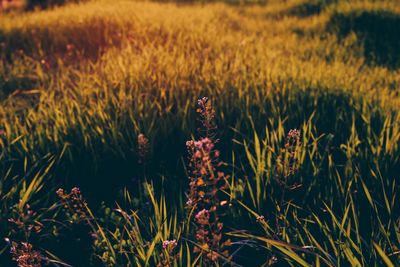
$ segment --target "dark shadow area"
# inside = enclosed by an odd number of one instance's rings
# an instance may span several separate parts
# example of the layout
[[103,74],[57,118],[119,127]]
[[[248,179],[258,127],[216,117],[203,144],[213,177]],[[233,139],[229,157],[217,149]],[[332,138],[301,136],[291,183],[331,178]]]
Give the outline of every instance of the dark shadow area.
[[332,16],[328,24],[327,29],[331,32],[335,32],[341,40],[354,31],[357,36],[360,43],[363,47],[365,57],[370,64],[376,64],[393,68],[399,67],[400,63],[400,14],[395,13],[387,10],[377,10],[373,11],[353,11],[349,13],[337,13]]
[[193,5],[204,4],[219,3],[223,3],[228,5],[237,6],[243,6],[260,5],[264,5],[268,4],[268,0],[152,0],[152,2],[163,3],[175,3],[178,5]]
[[63,5],[66,4],[73,3],[77,3],[86,1],[88,0],[28,0],[27,3],[26,9],[29,10],[41,9],[45,9]]
[[[20,27],[16,27],[11,30],[0,30],[0,57],[8,63],[12,63],[16,55],[24,55],[43,63],[50,69],[54,69],[61,58],[64,65],[80,65],[85,61],[95,61],[110,47],[121,47],[123,40],[126,40],[126,35],[123,34],[118,23],[112,20],[106,21],[94,17],[80,23],[72,25],[45,24],[40,26],[30,25],[29,29]],[[62,37],[60,37],[60,31],[62,31]]]
[[307,17],[320,14],[323,10],[327,8],[328,6],[337,2],[337,0],[314,0],[305,2],[302,3],[294,6],[283,13],[286,15],[302,17]]
[[11,77],[7,79],[3,78],[5,77],[0,77],[0,101],[4,100],[5,99],[10,95],[21,95],[25,93],[29,90],[35,88],[39,83],[38,78],[34,77],[23,76],[20,76],[16,77]]

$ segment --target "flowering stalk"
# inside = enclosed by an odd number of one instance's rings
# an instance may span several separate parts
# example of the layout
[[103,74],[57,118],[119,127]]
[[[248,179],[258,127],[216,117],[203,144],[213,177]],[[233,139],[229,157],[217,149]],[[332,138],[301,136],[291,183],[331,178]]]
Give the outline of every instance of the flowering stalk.
[[[301,143],[300,139],[301,135],[300,131],[296,129],[291,129],[288,133],[286,137],[284,147],[281,152],[277,160],[277,166],[276,179],[278,183],[281,187],[281,197],[278,204],[278,210],[281,210],[285,202],[285,195],[287,190],[293,190],[302,186],[295,183],[293,185],[289,185],[289,179],[296,174],[300,166]],[[281,227],[279,223],[279,216],[276,216],[276,235],[280,234]]]
[[86,201],[84,200],[82,195],[80,189],[76,187],[74,187],[69,194],[67,193],[62,189],[61,188],[56,191],[57,195],[60,197],[62,205],[65,210],[67,215],[70,219],[71,223],[73,222],[78,223],[82,221],[86,221],[90,223],[89,216],[87,213],[88,210]]
[[139,164],[143,164],[146,162],[146,158],[148,154],[149,150],[149,141],[147,137],[144,134],[140,133],[137,138],[138,147],[139,159]]
[[36,219],[37,213],[31,208],[29,204],[26,204],[24,207],[13,210],[15,215],[14,218],[8,218],[8,222],[12,225],[11,232],[15,235],[22,232],[24,235],[24,239],[27,240],[30,238],[32,232],[35,233],[40,233],[43,227],[43,225],[40,221]]
[[223,164],[219,157],[220,153],[215,147],[216,140],[214,135],[215,125],[213,120],[215,112],[207,98],[203,98],[198,101],[199,108],[196,110],[200,115],[202,127],[199,131],[200,134],[204,133],[205,136],[196,141],[187,141],[186,145],[190,156],[189,163],[190,172],[189,181],[189,188],[187,206],[195,215],[194,222],[196,231],[195,238],[199,246],[194,248],[194,252],[202,254],[203,264],[207,265],[216,262],[222,254],[225,258],[229,258],[228,252],[225,248],[230,244],[229,240],[222,242],[222,234],[223,224],[220,219],[220,213],[219,209],[228,202],[220,200],[221,190],[227,188],[226,180],[228,177],[218,168]]
[[296,129],[293,129],[289,131],[285,145],[285,150],[287,150],[287,155],[285,159],[284,175],[286,178],[293,175],[298,171],[299,167],[299,160],[298,153],[300,149],[301,144],[300,137],[301,136],[300,132]]
[[167,240],[163,241],[162,245],[163,251],[160,256],[161,256],[161,262],[156,266],[159,267],[168,267],[173,266],[173,262],[175,261],[178,255],[179,254],[176,254],[174,249],[175,249],[178,244],[176,239],[172,239],[174,240]]
[[215,111],[212,106],[211,103],[207,97],[203,97],[198,100],[198,107],[196,111],[198,113],[201,126],[197,130],[203,137],[207,137],[214,140],[216,142],[219,140],[215,139],[217,127],[215,123]]

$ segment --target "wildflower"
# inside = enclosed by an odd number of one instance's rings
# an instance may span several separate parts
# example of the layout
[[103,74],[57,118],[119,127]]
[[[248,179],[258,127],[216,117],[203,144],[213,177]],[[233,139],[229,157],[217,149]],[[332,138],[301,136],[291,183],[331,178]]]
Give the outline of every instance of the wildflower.
[[75,187],[71,189],[71,193],[77,195],[81,193],[79,188]]
[[215,116],[215,112],[208,98],[209,97],[203,97],[198,100],[198,105],[197,112],[200,116],[200,121],[202,126],[203,127],[198,129],[199,132],[205,132],[205,136],[208,137],[214,137],[215,133],[213,132],[216,130],[216,126],[214,120]]
[[[301,150],[302,148],[300,139],[301,135],[300,131],[296,129],[291,129],[286,136],[285,141],[284,148],[282,148],[280,154],[277,159],[276,170],[276,180],[281,188],[281,194],[280,198],[278,202],[279,209],[282,209],[285,204],[285,198],[287,190],[294,190],[302,186],[302,185],[294,181],[289,181],[289,178],[293,177],[297,172],[300,167],[301,161]],[[275,220],[276,224],[276,230],[275,235],[280,235],[282,234],[281,230],[280,219],[278,215]]]
[[189,198],[186,203],[187,206],[191,207],[193,204],[194,203],[192,199]]
[[287,136],[290,138],[299,138],[300,136],[300,131],[296,129],[291,129],[288,134]]
[[172,239],[174,240],[167,240],[163,241],[162,247],[164,248],[162,249],[169,249],[171,251],[177,246],[177,242],[176,239]]
[[262,214],[261,216],[257,216],[256,221],[259,222],[266,220],[265,219],[265,218]]
[[39,252],[33,249],[33,247],[30,243],[26,242],[24,242],[18,243],[13,241],[12,243],[11,241],[11,247],[10,251],[12,255],[12,259],[18,263],[16,264],[20,267],[38,267],[42,266],[42,262],[43,258]]
[[190,156],[189,161],[190,176],[189,177],[189,188],[187,206],[195,214],[194,218],[196,227],[195,237],[200,247],[195,247],[193,251],[204,255],[203,260],[204,264],[209,265],[217,261],[220,254],[224,255],[229,258],[228,251],[224,249],[231,242],[221,242],[223,225],[220,221],[219,213],[218,209],[227,204],[227,200],[220,200],[220,191],[227,188],[226,180],[228,177],[218,168],[223,164],[219,158],[220,152],[214,148],[217,141],[214,131],[216,128],[214,121],[214,110],[208,98],[204,97],[198,100],[198,107],[197,111],[199,114],[202,128],[197,130],[202,137],[197,140],[192,140],[185,142]]
[[196,219],[199,224],[207,224],[209,223],[209,219],[210,215],[208,210],[204,209],[200,211],[195,215],[195,217]]
[[26,204],[22,209],[19,208],[13,209],[13,214],[14,214],[13,218],[9,218],[8,221],[11,224],[12,228],[12,233],[16,233],[23,232],[27,238],[33,232],[38,233],[42,231],[43,225],[36,217],[37,213],[31,209],[30,205]]
[[278,173],[282,175],[285,180],[290,176],[293,176],[297,171],[299,167],[300,163],[299,153],[301,148],[300,135],[301,137],[300,131],[296,129],[291,129],[288,133],[285,141],[284,150],[283,148],[281,154],[278,158]]
[[61,188],[59,188],[56,192],[56,193],[59,197],[63,197],[65,194],[64,195],[64,190]]
[[178,255],[174,250],[174,249],[177,245],[177,243],[176,239],[172,239],[174,240],[167,240],[163,241],[162,245],[163,249],[163,253],[161,253],[161,262],[156,266],[159,267],[168,267],[173,266],[173,262],[176,262]]
[[149,150],[149,141],[144,134],[140,133],[137,138],[138,146],[139,159],[139,163],[144,163],[144,162]]
[[79,222],[82,220],[89,220],[89,217],[87,213],[87,204],[85,200],[84,200],[80,190],[78,187],[73,187],[68,195],[65,191],[61,188],[56,191],[57,195],[61,198],[61,201],[66,212],[67,216],[69,216],[71,220],[69,221],[74,222]]
[[50,62],[45,59],[41,59],[40,62],[40,63],[44,68],[49,69],[50,67]]
[[275,255],[271,255],[273,256],[268,260],[268,265],[266,266],[271,266],[277,263],[278,259]]
[[66,45],[66,49],[69,53],[70,52],[74,49],[74,45],[72,44],[68,44]]
[[[215,169],[221,164],[218,158],[219,154],[218,150],[214,150],[214,144],[212,140],[208,138],[203,138],[198,141],[187,141],[188,150],[191,155],[190,163],[191,171],[190,184],[189,197],[191,205],[200,201],[206,194],[204,190],[199,190],[201,187],[210,188],[211,196],[214,197],[219,189],[223,188],[225,183],[224,183],[219,183],[227,178],[224,173]],[[223,184],[224,185],[218,188],[219,184]]]

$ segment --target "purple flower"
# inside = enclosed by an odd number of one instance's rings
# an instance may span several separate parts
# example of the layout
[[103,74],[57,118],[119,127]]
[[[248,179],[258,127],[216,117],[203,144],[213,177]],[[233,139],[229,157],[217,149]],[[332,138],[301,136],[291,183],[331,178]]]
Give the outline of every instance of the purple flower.
[[172,239],[174,240],[167,240],[163,241],[162,245],[163,249],[167,249],[172,250],[177,246],[177,242],[176,239]]
[[60,197],[64,196],[64,190],[61,188],[59,188],[56,192],[56,194]]
[[208,224],[209,220],[209,215],[210,217],[209,211],[206,209],[202,209],[204,210],[199,211],[195,216],[196,219],[199,224]]
[[77,195],[79,195],[81,193],[79,188],[77,187],[75,187],[71,189],[71,193]]

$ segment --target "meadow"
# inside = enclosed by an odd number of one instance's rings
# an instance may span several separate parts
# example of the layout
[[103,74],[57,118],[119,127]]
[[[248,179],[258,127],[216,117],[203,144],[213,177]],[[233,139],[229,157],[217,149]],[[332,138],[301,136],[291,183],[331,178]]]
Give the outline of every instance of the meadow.
[[400,265],[400,44],[400,3],[396,0],[317,0],[206,2],[167,1],[87,0],[52,7],[0,13],[0,266],[302,266],[396,266]]

